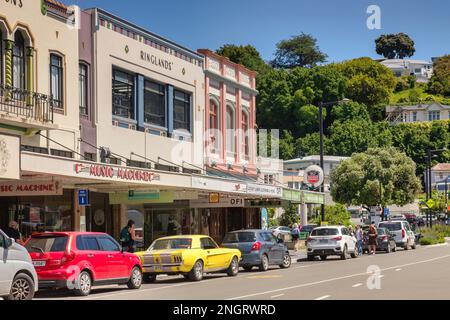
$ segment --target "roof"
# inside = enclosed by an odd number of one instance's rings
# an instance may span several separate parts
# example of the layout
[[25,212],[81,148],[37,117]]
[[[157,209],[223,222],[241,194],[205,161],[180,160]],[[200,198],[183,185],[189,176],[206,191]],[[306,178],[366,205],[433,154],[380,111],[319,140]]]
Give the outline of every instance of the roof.
[[441,163],[439,164],[438,164],[433,167],[432,166],[432,171],[446,171],[444,172],[450,171],[450,163]]
[[63,3],[56,0],[45,0],[45,2],[57,7],[61,8],[62,9],[67,10],[68,7],[64,4]]
[[[320,156],[318,155],[314,155],[310,156],[307,156],[302,158],[298,158],[284,161],[284,164],[290,164],[294,163],[303,162],[320,161]],[[349,159],[349,157],[333,156],[324,156],[324,161],[339,162]]]
[[234,67],[238,67],[241,71],[244,71],[249,74],[254,76],[258,73],[246,67],[241,64],[238,64],[231,61],[228,57],[222,56],[213,51],[209,49],[198,49],[197,51],[201,54],[207,56],[211,56],[219,60],[226,61],[226,63]]
[[381,64],[386,65],[396,65],[415,64],[419,64],[432,65],[432,62],[424,60],[420,60],[404,59],[388,59],[380,62]]
[[206,237],[210,238],[210,236],[206,235],[173,235],[175,236],[170,236],[158,238],[157,240],[163,240],[180,239],[185,239],[187,238],[198,239]]

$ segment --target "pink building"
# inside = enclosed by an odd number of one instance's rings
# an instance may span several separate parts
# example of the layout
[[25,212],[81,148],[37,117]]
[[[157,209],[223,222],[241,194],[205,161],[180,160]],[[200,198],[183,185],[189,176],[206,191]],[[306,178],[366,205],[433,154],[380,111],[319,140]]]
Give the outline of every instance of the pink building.
[[257,177],[256,160],[256,98],[257,94],[255,77],[256,73],[241,65],[232,62],[227,58],[221,56],[207,49],[201,49],[197,51],[205,56],[205,107],[205,161],[209,171],[221,171],[236,176]]

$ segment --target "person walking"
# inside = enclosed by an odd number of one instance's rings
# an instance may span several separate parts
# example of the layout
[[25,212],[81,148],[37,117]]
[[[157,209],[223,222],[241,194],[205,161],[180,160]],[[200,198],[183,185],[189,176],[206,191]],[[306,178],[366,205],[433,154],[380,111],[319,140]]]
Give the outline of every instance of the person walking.
[[122,230],[120,234],[120,240],[123,250],[124,251],[132,253],[136,252],[135,251],[135,241],[136,237],[135,232],[135,223],[133,220],[129,220],[127,224]]
[[292,239],[294,243],[294,250],[297,251],[297,246],[300,236],[300,232],[299,225],[296,223],[295,223],[291,231]]
[[19,228],[19,224],[15,221],[10,221],[8,225],[8,228],[5,229],[4,232],[9,238],[14,239],[16,243],[23,244],[22,240],[22,236],[20,233]]
[[376,253],[377,241],[377,237],[378,235],[377,230],[375,226],[375,222],[372,222],[372,224],[370,226],[368,234],[369,238],[369,250],[370,254],[375,255]]
[[356,227],[355,236],[357,240],[358,254],[360,256],[362,256],[363,252],[362,246],[363,244],[363,231],[360,225],[357,225]]

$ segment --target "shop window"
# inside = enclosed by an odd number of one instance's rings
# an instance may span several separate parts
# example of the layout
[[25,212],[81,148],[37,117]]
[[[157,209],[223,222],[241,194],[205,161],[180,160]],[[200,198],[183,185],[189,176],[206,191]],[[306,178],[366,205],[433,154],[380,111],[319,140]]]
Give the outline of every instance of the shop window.
[[80,114],[83,115],[88,115],[88,69],[87,65],[80,63],[79,66],[79,102]]
[[60,157],[69,158],[73,158],[73,153],[68,151],[53,149],[51,149],[51,155]]
[[166,127],[166,103],[165,86],[157,83],[146,80],[144,88],[144,118],[146,123],[156,125],[162,127]]
[[228,105],[226,109],[226,130],[227,128],[226,137],[226,148],[228,156],[234,156],[235,152],[235,115],[234,110],[232,106]]
[[135,119],[134,100],[134,91],[135,86],[134,82],[135,76],[131,74],[115,69],[113,69],[112,90],[113,111],[113,115],[130,119]]
[[26,89],[25,82],[26,77],[25,64],[25,41],[20,31],[17,31],[15,34],[13,50],[13,71],[12,69],[13,77],[13,87],[19,89],[24,90]]
[[190,103],[191,95],[187,93],[178,90],[174,90],[174,130],[185,130],[191,133],[191,112]]
[[63,60],[61,56],[54,54],[50,54],[50,93],[53,97],[54,107],[61,109],[63,108],[63,79],[64,75],[63,64]]

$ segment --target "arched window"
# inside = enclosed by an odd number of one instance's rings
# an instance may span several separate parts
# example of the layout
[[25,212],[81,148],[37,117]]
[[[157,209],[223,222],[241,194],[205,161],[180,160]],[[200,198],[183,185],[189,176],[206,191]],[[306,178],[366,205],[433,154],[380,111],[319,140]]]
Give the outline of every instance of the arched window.
[[248,156],[249,154],[249,131],[248,133],[249,127],[249,118],[247,112],[243,111],[242,112],[242,121],[241,126],[243,134],[243,149],[245,156]]
[[13,51],[13,87],[18,89],[25,90],[26,89],[25,84],[26,75],[25,66],[25,41],[20,31],[16,31],[15,35]]
[[227,128],[226,137],[226,149],[230,156],[233,156],[235,152],[235,115],[233,106],[227,105],[226,112],[226,130]]
[[219,124],[219,118],[220,112],[218,104],[213,100],[210,100],[209,119],[209,128],[211,139],[211,141],[215,148],[219,148],[219,141],[218,136],[220,127]]

